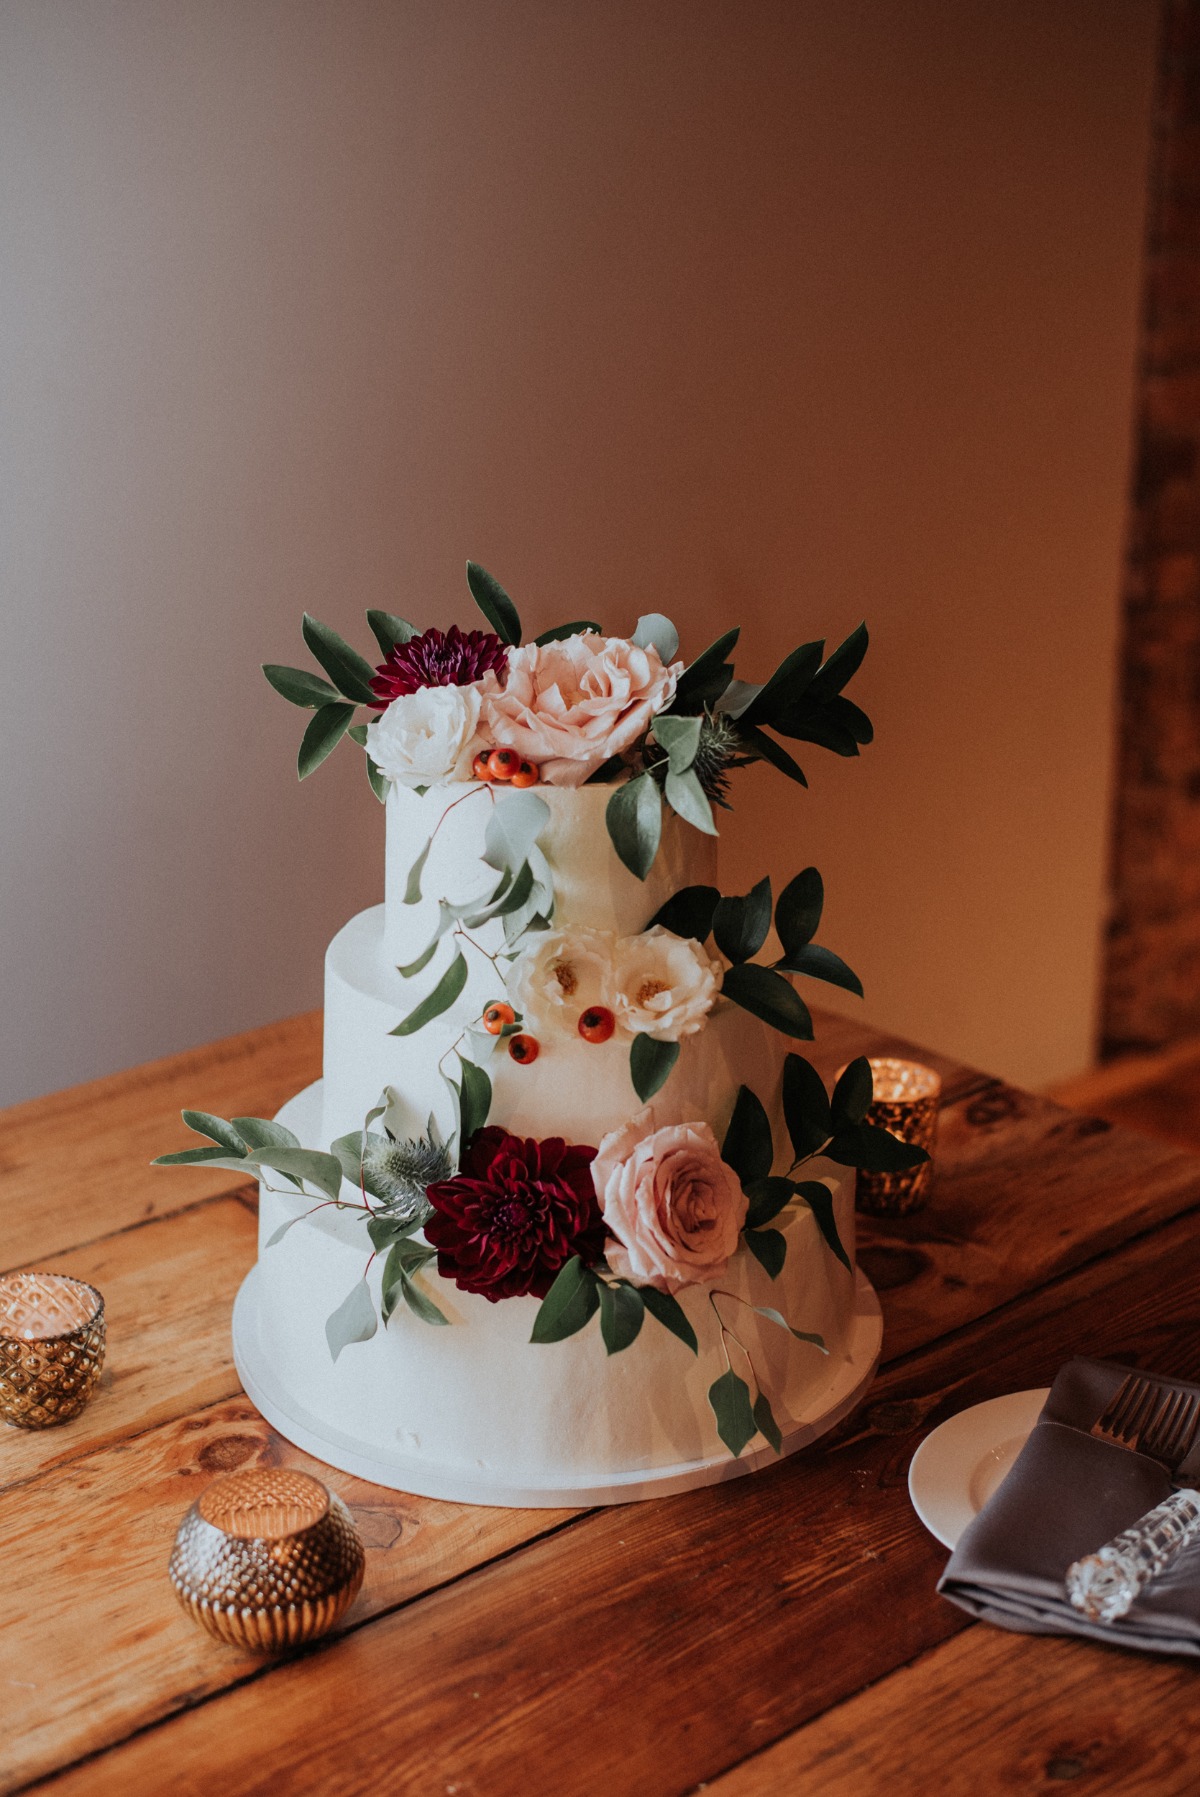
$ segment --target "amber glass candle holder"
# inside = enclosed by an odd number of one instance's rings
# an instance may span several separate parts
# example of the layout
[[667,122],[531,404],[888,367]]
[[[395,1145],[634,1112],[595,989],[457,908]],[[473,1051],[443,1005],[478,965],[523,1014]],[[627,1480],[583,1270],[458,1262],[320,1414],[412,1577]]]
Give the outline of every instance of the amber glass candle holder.
[[15,1272],[0,1275],[0,1418],[12,1426],[38,1430],[67,1422],[81,1411],[93,1393],[103,1365],[106,1341],[104,1299],[91,1284],[59,1273]]
[[889,1131],[905,1142],[925,1149],[931,1159],[911,1169],[889,1173],[860,1171],[857,1176],[856,1208],[871,1214],[905,1214],[922,1208],[928,1200],[933,1174],[933,1157],[942,1078],[926,1065],[893,1057],[870,1058],[873,1081],[873,1097],[865,1121]]
[[272,1653],[313,1640],[333,1627],[351,1604],[362,1583],[366,1556],[352,1517],[343,1502],[317,1479],[295,1470],[264,1468],[234,1472],[214,1480],[187,1513],[179,1529],[167,1572],[187,1614],[221,1640],[254,1653]]

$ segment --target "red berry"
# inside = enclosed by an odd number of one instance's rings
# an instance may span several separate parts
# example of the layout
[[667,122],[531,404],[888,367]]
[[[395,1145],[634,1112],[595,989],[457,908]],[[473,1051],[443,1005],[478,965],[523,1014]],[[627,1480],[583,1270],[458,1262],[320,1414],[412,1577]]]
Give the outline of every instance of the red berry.
[[504,1028],[515,1022],[515,1012],[511,1004],[499,1001],[488,1004],[483,1012],[482,1019],[485,1030],[494,1035],[500,1035]]
[[578,1024],[578,1032],[584,1040],[590,1043],[603,1043],[611,1037],[615,1028],[615,1020],[612,1011],[605,1007],[597,1006],[586,1009],[581,1015]]
[[488,756],[488,764],[491,776],[494,780],[509,781],[518,771],[521,764],[521,757],[514,749],[498,748],[492,750]]
[[536,785],[540,778],[539,770],[530,762],[522,760],[516,773],[511,776],[511,784],[516,788],[523,789]]
[[494,778],[489,763],[489,755],[485,750],[475,754],[472,765],[472,772],[475,779],[491,782]]
[[536,1038],[524,1033],[519,1033],[509,1038],[508,1051],[512,1059],[522,1065],[528,1065],[536,1059],[540,1051],[540,1046]]

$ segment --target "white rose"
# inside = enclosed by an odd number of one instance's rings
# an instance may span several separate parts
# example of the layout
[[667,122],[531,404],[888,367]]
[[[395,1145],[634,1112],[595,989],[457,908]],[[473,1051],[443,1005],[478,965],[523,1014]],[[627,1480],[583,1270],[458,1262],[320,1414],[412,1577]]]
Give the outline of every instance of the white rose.
[[720,988],[721,967],[695,939],[679,937],[659,925],[638,935],[619,939],[615,944],[612,974],[612,1008],[620,1026],[632,1034],[643,1033],[657,1040],[676,1041],[701,1029]]
[[366,749],[386,778],[411,786],[470,779],[472,759],[485,742],[479,721],[485,695],[499,686],[492,674],[468,686],[427,686],[394,699],[380,717],[368,726]]
[[610,979],[615,938],[611,932],[586,929],[541,932],[512,966],[506,982],[510,1000],[519,1012],[538,1027],[576,1033],[581,1012],[593,1005],[611,1006]]

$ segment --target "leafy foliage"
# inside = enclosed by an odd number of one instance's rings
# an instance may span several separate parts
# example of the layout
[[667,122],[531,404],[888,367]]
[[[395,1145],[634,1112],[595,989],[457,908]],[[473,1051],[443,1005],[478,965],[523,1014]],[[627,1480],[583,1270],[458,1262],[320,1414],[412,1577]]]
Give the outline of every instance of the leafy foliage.
[[645,1103],[664,1085],[679,1057],[681,1045],[677,1042],[661,1041],[644,1034],[638,1034],[633,1039],[630,1054],[631,1079],[638,1097]]
[[698,1342],[695,1331],[680,1303],[672,1294],[660,1291],[651,1285],[638,1288],[644,1307],[658,1322],[681,1340],[693,1353],[698,1355]]
[[613,1283],[601,1282],[599,1286],[601,1335],[607,1352],[610,1356],[627,1348],[640,1333],[645,1313],[645,1307],[640,1290],[627,1281]]
[[733,1456],[737,1458],[759,1430],[750,1399],[749,1386],[730,1368],[716,1380],[709,1389],[707,1397],[715,1418],[718,1435]]
[[467,561],[467,583],[473,597],[492,629],[506,645],[517,646],[521,640],[521,624],[515,605],[498,581],[476,562]]
[[563,1340],[583,1328],[600,1306],[599,1279],[592,1269],[586,1268],[579,1256],[572,1256],[561,1270],[539,1308],[530,1338],[532,1343],[548,1343]]
[[606,808],[606,824],[614,849],[625,866],[640,880],[645,879],[655,859],[661,837],[663,799],[658,785],[649,773],[644,773],[615,788]]

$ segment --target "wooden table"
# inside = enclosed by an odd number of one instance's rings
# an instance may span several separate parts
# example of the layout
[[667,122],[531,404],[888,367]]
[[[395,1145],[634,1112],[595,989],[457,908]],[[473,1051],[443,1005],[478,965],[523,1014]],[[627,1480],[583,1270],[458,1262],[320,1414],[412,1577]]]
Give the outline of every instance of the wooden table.
[[[273,1434],[241,1393],[230,1354],[230,1306],[255,1252],[254,1194],[231,1174],[152,1171],[149,1158],[181,1140],[180,1105],[265,1116],[319,1071],[319,1018],[310,1015],[21,1107],[0,1117],[0,1265],[58,1267],[95,1281],[108,1298],[111,1353],[101,1392],[79,1420],[56,1432],[0,1435],[0,1787],[9,1792],[49,1780],[63,1797],[391,1792],[486,1797],[494,1793],[657,1797],[702,1788],[725,1797],[1055,1789],[1077,1778],[1086,1792],[1195,1792],[1200,1775],[1188,1738],[1200,1717],[1194,1666],[974,1625],[933,1591],[945,1555],[910,1510],[905,1475],[917,1442],[942,1417],[988,1396],[1047,1383],[1066,1356],[1083,1350],[1200,1377],[1200,1158],[1132,1136],[929,1054],[948,1082],[934,1203],[921,1217],[860,1228],[861,1257],[885,1307],[884,1368],[863,1410],[823,1443],[753,1478],[626,1508],[572,1512],[486,1510],[393,1494],[338,1473],[325,1474],[352,1506],[369,1548],[365,1585],[341,1635],[287,1662],[266,1666],[214,1642],[182,1615],[164,1575],[179,1517],[215,1472],[259,1462],[321,1468]],[[898,1045],[864,1027],[826,1016],[817,1029],[823,1066]]]

